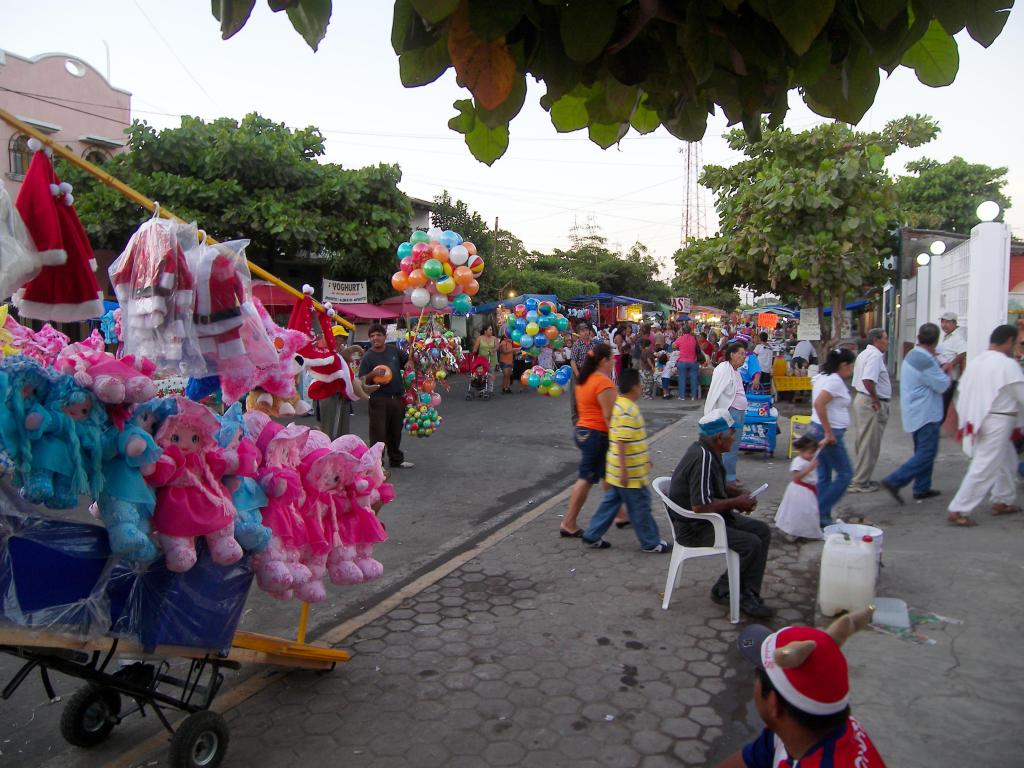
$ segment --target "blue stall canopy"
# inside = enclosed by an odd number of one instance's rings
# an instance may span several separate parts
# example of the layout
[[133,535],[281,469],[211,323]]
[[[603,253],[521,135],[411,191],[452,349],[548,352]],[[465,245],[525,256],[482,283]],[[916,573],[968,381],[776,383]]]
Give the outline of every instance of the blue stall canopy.
[[625,306],[637,304],[648,305],[654,306],[655,302],[640,299],[627,296],[609,294],[607,293],[600,293],[589,295],[577,295],[565,301],[568,303],[593,303],[610,304],[614,306]]
[[[845,310],[852,311],[861,309],[871,304],[871,299],[862,298],[862,299],[855,300],[850,302],[845,305]],[[832,309],[830,305],[824,309],[824,315],[829,317],[832,313]],[[800,313],[798,310],[795,314],[796,318],[800,316]],[[762,311],[770,311],[766,309]]]
[[503,306],[507,308],[511,308],[531,298],[539,302],[544,301],[548,301],[558,304],[559,302],[557,295],[551,294],[535,294],[530,293],[502,300],[489,302],[475,307],[476,314],[484,314],[494,312],[498,306]]

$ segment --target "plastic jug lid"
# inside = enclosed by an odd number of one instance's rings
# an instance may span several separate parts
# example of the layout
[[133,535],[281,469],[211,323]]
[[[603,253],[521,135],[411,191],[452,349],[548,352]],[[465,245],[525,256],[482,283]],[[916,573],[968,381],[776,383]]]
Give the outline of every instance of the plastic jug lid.
[[862,541],[867,542],[873,542],[874,539],[872,535],[868,534],[866,534],[862,537]]

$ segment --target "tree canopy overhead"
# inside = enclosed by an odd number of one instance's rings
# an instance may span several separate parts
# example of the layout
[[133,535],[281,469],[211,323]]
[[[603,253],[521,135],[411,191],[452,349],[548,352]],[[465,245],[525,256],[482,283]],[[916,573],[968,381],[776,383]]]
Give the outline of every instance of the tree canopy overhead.
[[896,185],[900,208],[901,220],[910,226],[968,234],[978,222],[976,210],[979,204],[988,200],[996,202],[1001,208],[997,220],[1002,221],[1003,212],[1010,207],[1012,201],[1001,191],[1006,183],[1007,167],[994,168],[983,164],[969,163],[958,155],[945,163],[926,158],[907,163],[906,169],[912,174],[898,178]]
[[[741,123],[751,140],[757,141],[765,115],[771,128],[783,124],[789,91],[796,88],[809,107],[820,115],[856,124],[874,101],[882,71],[890,73],[900,66],[911,68],[922,83],[936,88],[954,82],[960,60],[954,34],[963,30],[987,48],[1003,29],[1014,0],[641,0],[396,0],[391,38],[405,87],[426,86],[452,67],[473,98],[456,101],[450,128],[462,134],[474,157],[490,165],[508,149],[509,124],[525,103],[527,74],[547,85],[541,102],[559,133],[586,129],[592,141],[605,149],[618,141],[632,128],[643,135],[663,125],[673,136],[691,141],[704,137],[708,116],[720,108],[731,125]],[[272,11],[285,11],[293,26],[315,50],[327,32],[333,0],[267,0]],[[257,0],[213,0],[213,12],[226,39],[242,29]]]

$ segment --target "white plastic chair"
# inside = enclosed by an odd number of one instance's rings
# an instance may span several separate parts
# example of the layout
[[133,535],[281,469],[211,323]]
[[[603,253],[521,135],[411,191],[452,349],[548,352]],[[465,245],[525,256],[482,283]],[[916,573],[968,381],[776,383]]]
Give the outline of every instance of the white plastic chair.
[[724,555],[727,562],[730,602],[730,623],[739,623],[740,584],[739,557],[737,553],[728,549],[724,519],[721,515],[714,513],[699,514],[692,511],[683,509],[670,500],[668,494],[671,478],[667,476],[655,478],[652,484],[655,491],[666,505],[666,515],[669,520],[669,529],[674,531],[671,515],[667,514],[669,509],[681,516],[711,523],[715,532],[714,544],[709,547],[687,547],[675,542],[673,546],[662,606],[663,610],[668,609],[673,589],[680,584],[681,580],[683,563],[689,559],[719,555]]

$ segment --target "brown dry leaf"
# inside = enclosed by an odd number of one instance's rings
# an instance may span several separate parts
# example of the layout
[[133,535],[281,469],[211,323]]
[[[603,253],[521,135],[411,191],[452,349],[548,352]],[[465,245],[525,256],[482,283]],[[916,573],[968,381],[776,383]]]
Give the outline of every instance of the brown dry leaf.
[[472,92],[480,107],[492,111],[504,102],[512,91],[516,73],[515,62],[504,36],[492,41],[483,41],[470,28],[468,2],[463,0],[451,18],[448,39],[449,54],[460,82]]

